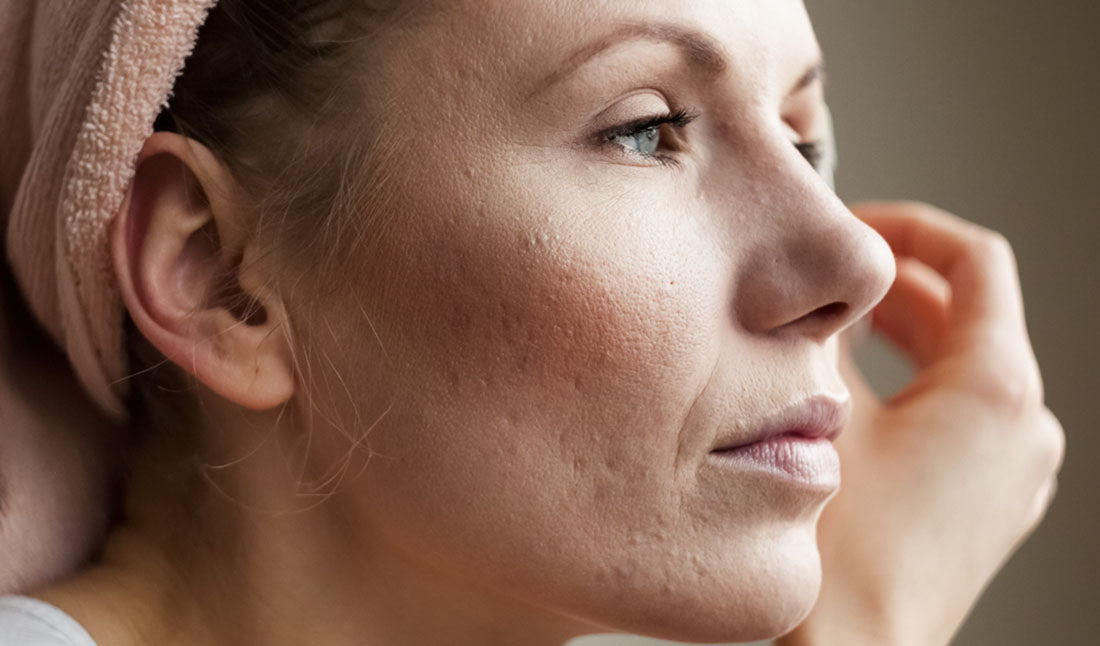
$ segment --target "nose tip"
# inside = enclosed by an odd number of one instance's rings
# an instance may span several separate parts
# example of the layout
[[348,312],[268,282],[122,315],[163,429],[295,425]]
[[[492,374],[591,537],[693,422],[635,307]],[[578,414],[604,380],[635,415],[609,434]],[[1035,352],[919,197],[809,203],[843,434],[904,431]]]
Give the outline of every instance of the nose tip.
[[868,312],[880,301],[894,280],[896,262],[885,240],[846,209],[837,207],[822,215],[806,218],[799,226],[788,227],[779,235],[779,239],[757,249],[738,283],[739,294],[735,314],[741,326],[750,333],[777,336],[804,336],[822,343],[849,326]]

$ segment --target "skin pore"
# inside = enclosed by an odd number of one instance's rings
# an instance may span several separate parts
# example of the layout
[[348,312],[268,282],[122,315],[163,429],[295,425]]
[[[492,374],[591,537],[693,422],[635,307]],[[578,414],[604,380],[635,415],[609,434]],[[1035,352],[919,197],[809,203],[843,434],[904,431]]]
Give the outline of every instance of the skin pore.
[[[742,439],[776,413],[814,396],[842,403],[848,395],[837,371],[837,335],[880,300],[895,275],[886,243],[847,210],[795,145],[813,143],[826,129],[818,48],[803,6],[794,0],[531,2],[469,0],[446,4],[375,39],[376,56],[362,88],[391,107],[373,126],[391,163],[383,234],[336,275],[283,284],[257,256],[246,200],[223,164],[201,146],[164,132],[149,139],[114,233],[116,271],[134,324],[161,352],[194,376],[203,414],[196,459],[183,438],[161,438],[136,463],[126,522],[113,536],[101,565],[69,585],[39,595],[70,611],[100,643],[553,644],[586,632],[629,631],[693,641],[741,641],[773,636],[794,627],[811,609],[821,580],[815,522],[837,486],[807,486],[760,472],[717,466],[709,453],[723,440]],[[266,315],[244,320],[209,296],[227,271]],[[283,415],[282,403],[305,403],[313,396],[325,415]],[[312,392],[296,377],[295,362],[306,365]],[[324,493],[303,497],[303,482]],[[134,608],[123,620],[108,608]]]

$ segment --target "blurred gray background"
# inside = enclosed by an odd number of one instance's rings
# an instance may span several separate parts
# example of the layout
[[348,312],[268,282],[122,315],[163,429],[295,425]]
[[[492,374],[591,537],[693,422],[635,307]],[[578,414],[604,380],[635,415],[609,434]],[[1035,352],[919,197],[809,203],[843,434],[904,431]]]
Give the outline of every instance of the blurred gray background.
[[[1081,0],[988,0],[968,3],[949,0],[807,0],[828,65],[828,96],[835,120],[840,152],[837,185],[845,201],[869,198],[910,198],[928,201],[1004,233],[1016,248],[1032,343],[1043,371],[1048,405],[1060,417],[1067,434],[1067,455],[1055,501],[1043,524],[994,580],[955,640],[958,646],[1100,645],[1100,354],[1100,14],[1100,2]],[[901,384],[907,375],[904,365],[880,345],[865,356],[868,369],[887,390]],[[662,643],[623,636],[582,639],[578,646],[636,646]]]

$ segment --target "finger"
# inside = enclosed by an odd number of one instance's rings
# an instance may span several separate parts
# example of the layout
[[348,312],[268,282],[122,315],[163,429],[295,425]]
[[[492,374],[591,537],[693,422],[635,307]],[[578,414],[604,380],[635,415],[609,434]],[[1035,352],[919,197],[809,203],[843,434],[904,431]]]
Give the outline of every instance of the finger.
[[953,296],[949,317],[956,326],[985,325],[995,322],[1010,322],[1023,326],[1023,309],[1015,262],[1009,245],[1002,236],[933,207],[915,203],[877,203],[857,204],[852,211],[883,236],[897,255],[915,258],[932,268],[947,280]]
[[858,415],[860,411],[867,411],[872,414],[880,406],[880,402],[854,360],[852,349],[853,345],[851,340],[845,335],[841,335],[838,350],[838,366],[840,374],[850,392],[854,415]]
[[890,290],[873,312],[874,327],[881,332],[912,360],[918,368],[926,367],[941,357],[944,347],[943,339],[948,326],[948,314],[951,295],[949,287],[944,279],[922,263],[911,258],[898,258],[897,279]]
[[1037,452],[1046,458],[1045,463],[1048,472],[1056,476],[1062,467],[1064,461],[1066,445],[1065,433],[1061,423],[1055,414],[1047,407],[1043,406],[1039,413],[1042,423],[1041,428],[1045,431],[1041,445]]
[[1053,476],[1047,480],[1036,494],[1031,507],[1025,520],[1025,526],[1028,532],[1033,531],[1042,521],[1054,500],[1058,486],[1057,477]]

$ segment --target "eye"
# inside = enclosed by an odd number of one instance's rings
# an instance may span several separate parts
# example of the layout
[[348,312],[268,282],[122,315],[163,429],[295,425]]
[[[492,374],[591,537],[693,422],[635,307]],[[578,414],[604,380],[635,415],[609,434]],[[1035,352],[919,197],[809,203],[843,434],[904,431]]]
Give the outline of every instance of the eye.
[[625,148],[630,149],[645,155],[652,155],[656,153],[660,140],[660,126],[651,126],[645,129],[621,135],[616,135],[611,139]]
[[695,119],[695,115],[690,115],[682,109],[678,111],[641,119],[613,128],[602,135],[603,139],[630,154],[665,163],[673,162],[672,156],[662,150],[668,150],[669,143],[668,139],[674,139],[674,134]]
[[810,164],[816,171],[821,172],[824,159],[824,144],[821,140],[810,142],[803,142],[794,144],[796,149]]

